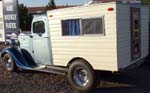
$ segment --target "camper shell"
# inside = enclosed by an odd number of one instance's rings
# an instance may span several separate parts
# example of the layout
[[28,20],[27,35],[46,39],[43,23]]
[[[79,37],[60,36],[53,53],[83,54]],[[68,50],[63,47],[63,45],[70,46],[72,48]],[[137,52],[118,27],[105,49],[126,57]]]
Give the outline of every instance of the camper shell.
[[[148,7],[143,5],[137,4],[112,3],[99,3],[101,4],[97,4],[86,6],[81,6],[69,8],[50,11],[47,12],[47,14],[49,22],[49,28],[51,41],[50,42],[52,47],[53,63],[55,65],[60,65],[67,66],[68,62],[76,58],[82,58],[89,62],[92,66],[95,69],[99,70],[114,71],[118,71],[127,67],[145,58],[148,54],[148,23],[149,19],[148,12]],[[138,37],[140,38],[139,43],[140,55],[138,58],[132,59],[133,54],[132,47],[132,43],[135,43],[131,41],[133,36],[132,34],[132,30],[134,23],[131,21],[133,21],[131,17],[132,16],[131,9],[135,8],[140,10],[139,19],[139,28]],[[80,21],[80,35],[64,35],[63,37],[62,26],[62,21],[65,20],[72,20],[74,19],[79,19]],[[93,33],[89,34],[84,34],[83,29],[83,23],[84,19],[94,19],[96,18],[102,21],[100,25],[101,29],[102,27],[102,32],[94,34]],[[87,25],[86,30],[90,29]]]
[[9,71],[14,71],[18,67],[24,69],[40,71],[60,74],[61,73],[66,74],[71,85],[76,89],[87,93],[94,85],[94,71],[99,70],[116,72],[131,66],[132,65],[144,62],[144,58],[147,57],[148,53],[149,15],[149,10],[148,6],[143,5],[139,4],[123,3],[112,2],[110,3],[102,3],[82,6],[78,6],[69,8],[59,9],[49,11],[45,14],[35,16],[32,22],[31,34],[25,34],[21,33],[18,37],[19,43],[13,40],[10,48],[4,49],[1,55],[2,61],[6,70]]

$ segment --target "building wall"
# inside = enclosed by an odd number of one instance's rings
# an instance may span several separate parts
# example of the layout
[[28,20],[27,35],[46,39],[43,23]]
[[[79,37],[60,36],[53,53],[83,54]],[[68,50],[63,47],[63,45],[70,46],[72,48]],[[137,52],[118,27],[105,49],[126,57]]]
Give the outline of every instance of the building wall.
[[1,2],[0,0],[0,42],[4,42],[5,40],[4,27],[3,14],[3,13],[2,0]]

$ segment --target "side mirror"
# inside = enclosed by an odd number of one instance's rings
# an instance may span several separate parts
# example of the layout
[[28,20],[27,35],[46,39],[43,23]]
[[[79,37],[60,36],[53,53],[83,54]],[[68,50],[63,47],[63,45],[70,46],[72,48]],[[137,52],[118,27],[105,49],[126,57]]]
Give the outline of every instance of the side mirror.
[[33,36],[31,35],[28,36],[31,38],[33,38]]

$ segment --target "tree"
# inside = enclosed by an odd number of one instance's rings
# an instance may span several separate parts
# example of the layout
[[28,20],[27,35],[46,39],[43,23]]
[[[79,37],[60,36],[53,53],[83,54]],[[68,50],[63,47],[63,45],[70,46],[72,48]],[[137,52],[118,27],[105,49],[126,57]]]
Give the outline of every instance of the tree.
[[49,10],[55,9],[56,8],[55,1],[53,0],[49,0],[48,4],[46,6],[46,11]]
[[147,4],[150,5],[150,0],[141,0],[143,4]]
[[25,4],[19,4],[19,21],[21,30],[29,30],[31,25],[32,19],[33,18],[32,15],[28,14],[28,11],[26,6],[23,5]]

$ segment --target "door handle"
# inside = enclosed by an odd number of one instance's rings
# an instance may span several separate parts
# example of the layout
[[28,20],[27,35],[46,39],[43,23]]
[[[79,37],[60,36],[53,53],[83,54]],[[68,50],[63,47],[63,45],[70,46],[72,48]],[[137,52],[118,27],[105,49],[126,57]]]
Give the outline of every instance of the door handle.
[[28,36],[31,38],[33,38],[33,36],[31,35]]
[[50,38],[48,37],[43,37],[46,38]]

